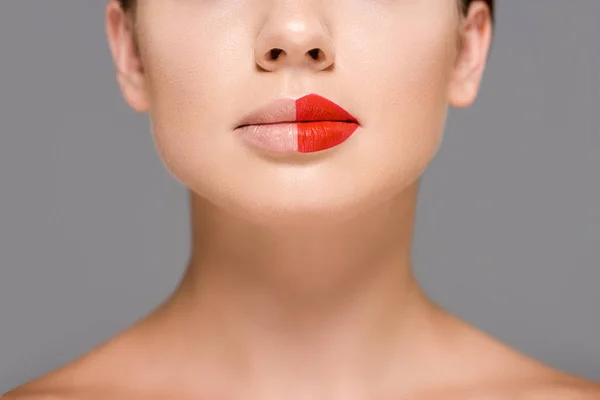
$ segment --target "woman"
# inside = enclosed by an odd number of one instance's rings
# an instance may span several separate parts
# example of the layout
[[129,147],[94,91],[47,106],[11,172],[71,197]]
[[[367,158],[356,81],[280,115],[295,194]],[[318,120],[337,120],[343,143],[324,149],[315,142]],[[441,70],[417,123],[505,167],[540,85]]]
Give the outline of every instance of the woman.
[[413,277],[410,252],[419,180],[441,143],[448,105],[467,108],[476,98],[492,38],[493,1],[411,0],[252,0],[224,1],[174,0],[133,2],[112,0],[106,10],[107,35],[123,97],[134,110],[150,113],[156,147],[168,171],[189,189],[192,220],[192,251],[186,273],[171,296],[149,315],[76,361],[6,394],[6,399],[369,399],[600,399],[600,390],[596,384],[558,372],[521,354],[446,312],[427,298]]

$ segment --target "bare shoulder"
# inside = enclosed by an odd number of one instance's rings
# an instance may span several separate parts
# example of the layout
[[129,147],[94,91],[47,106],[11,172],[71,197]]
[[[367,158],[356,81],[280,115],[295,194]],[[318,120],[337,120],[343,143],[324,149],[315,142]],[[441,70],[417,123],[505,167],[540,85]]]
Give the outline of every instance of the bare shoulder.
[[10,391],[0,395],[0,400],[59,400],[68,399],[68,392],[65,391],[64,382],[62,382],[63,371],[62,369],[58,369],[28,382],[24,383],[17,387],[11,389]]
[[34,390],[23,388],[19,388],[11,391],[2,395],[5,397],[0,397],[0,400],[59,400],[74,399],[74,397],[69,397],[69,394],[57,392],[53,390]]
[[559,374],[555,377],[543,376],[536,378],[528,377],[524,379],[514,379],[497,381],[493,383],[489,382],[482,382],[472,385],[461,385],[454,387],[438,388],[432,391],[427,392],[422,396],[417,396],[413,400],[600,400],[600,385],[596,383],[577,378]]
[[492,385],[491,390],[479,390],[472,396],[465,396],[465,400],[485,399],[494,400],[502,400],[506,399],[517,400],[600,400],[600,384],[554,370],[548,371],[544,370],[536,377],[535,375],[529,376],[525,379],[501,384]]
[[21,385],[0,396],[0,400],[74,400],[93,399],[88,395],[84,395],[74,383],[68,383],[66,375],[60,374],[54,372]]
[[[17,387],[13,388],[8,392],[0,395],[0,400],[83,400],[118,399],[112,393],[108,393],[111,386],[107,384],[115,379],[111,371],[117,368],[108,366],[103,359],[103,350],[95,349],[90,352],[67,364],[57,368],[43,375],[24,383]],[[115,364],[114,357],[111,364]]]
[[[517,374],[506,381],[492,385],[492,390],[488,392],[488,396],[474,397],[476,399],[487,399],[494,400],[498,399],[531,400],[600,400],[600,383],[594,382],[581,377],[569,374],[558,370],[534,360],[532,363],[523,362],[524,368],[521,375]],[[517,363],[513,366],[518,370],[519,364]],[[499,394],[489,397],[489,393]]]
[[117,400],[125,397],[116,397],[104,394],[96,393],[92,391],[74,391],[66,388],[63,390],[52,388],[45,389],[41,388],[34,389],[30,388],[22,388],[6,393],[4,397],[0,397],[0,400],[99,400],[112,399]]
[[[123,392],[116,391],[112,385],[92,385],[78,382],[76,374],[71,374],[71,376],[65,375],[56,375],[46,376],[21,385],[0,396],[0,400],[106,400],[108,399],[115,400],[125,399],[138,400],[131,392],[127,396],[123,396]],[[73,381],[68,381],[70,377]]]
[[[126,400],[138,400],[138,391],[136,385],[139,371],[144,362],[132,363],[135,355],[144,354],[136,344],[138,339],[131,334],[137,325],[133,325],[130,329],[124,331],[106,340],[73,360],[21,385],[14,388],[4,394],[0,393],[0,400]],[[151,399],[146,396],[142,398]]]
[[169,400],[173,399],[182,400],[188,400],[192,398],[182,389],[174,385],[165,385],[154,375],[148,374],[141,362],[130,362],[129,359],[135,358],[135,354],[117,346],[117,348],[107,348],[87,354],[74,361],[42,376],[14,388],[8,392],[0,395],[0,400]]
[[[120,378],[106,372],[104,368],[98,368],[94,365],[89,366],[84,363],[71,364],[14,388],[8,392],[0,395],[0,400],[121,400],[137,400],[135,391],[120,383],[127,379],[124,375]],[[131,375],[135,377],[135,371],[131,371]]]
[[506,344],[488,333],[468,324],[459,325],[461,330],[461,340],[458,353],[460,358],[452,361],[462,366],[455,375],[459,390],[456,391],[457,396],[449,398],[445,396],[433,397],[432,400],[440,398],[447,400],[503,400],[507,399],[516,400],[600,400],[600,383],[595,382],[557,369],[534,358]]
[[555,378],[549,381],[532,391],[530,396],[525,399],[529,400],[589,400],[600,400],[600,384],[580,378],[561,374]]
[[42,380],[36,380],[22,385],[8,392],[3,394],[0,400],[68,400],[83,399],[75,391],[64,384],[62,387],[56,384]]

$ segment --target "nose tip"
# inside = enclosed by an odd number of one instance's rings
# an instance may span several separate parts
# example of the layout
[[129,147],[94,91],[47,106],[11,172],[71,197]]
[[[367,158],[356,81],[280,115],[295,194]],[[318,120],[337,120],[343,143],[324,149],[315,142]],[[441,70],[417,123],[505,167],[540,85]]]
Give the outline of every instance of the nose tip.
[[255,63],[264,70],[273,71],[286,67],[303,67],[315,70],[326,70],[334,63],[335,53],[329,33],[325,26],[313,16],[308,16],[301,19],[287,20],[279,14],[276,18],[269,19],[263,28],[257,40],[258,44],[255,48]]

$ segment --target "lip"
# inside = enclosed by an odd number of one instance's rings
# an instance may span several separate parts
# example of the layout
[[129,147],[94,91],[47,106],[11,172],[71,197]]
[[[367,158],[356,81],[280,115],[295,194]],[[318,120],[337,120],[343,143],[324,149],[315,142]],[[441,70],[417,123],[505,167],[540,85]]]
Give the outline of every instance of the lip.
[[235,129],[246,144],[272,152],[280,153],[285,152],[299,152],[306,153],[324,150],[338,145],[347,140],[360,125],[357,119],[343,108],[334,102],[322,96],[315,94],[309,94],[298,99],[286,98],[280,98],[246,115],[239,123]]

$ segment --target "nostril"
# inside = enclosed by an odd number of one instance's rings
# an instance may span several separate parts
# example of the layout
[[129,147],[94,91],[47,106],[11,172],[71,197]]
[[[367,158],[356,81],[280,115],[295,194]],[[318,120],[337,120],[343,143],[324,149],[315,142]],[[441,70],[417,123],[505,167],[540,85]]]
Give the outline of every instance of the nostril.
[[[268,52],[269,56],[269,60],[276,60],[280,57],[283,52],[284,54],[284,50],[280,48],[273,48]],[[323,58],[324,54],[322,56],[322,50],[318,48],[313,48],[307,52],[310,57],[314,60],[319,60],[321,56]]]
[[278,48],[270,50],[270,57],[273,59],[277,59],[283,50]]

